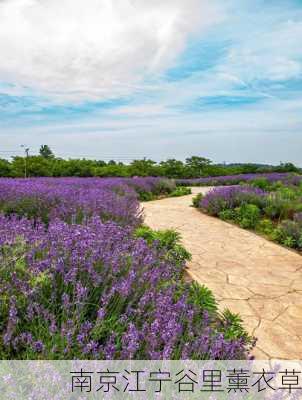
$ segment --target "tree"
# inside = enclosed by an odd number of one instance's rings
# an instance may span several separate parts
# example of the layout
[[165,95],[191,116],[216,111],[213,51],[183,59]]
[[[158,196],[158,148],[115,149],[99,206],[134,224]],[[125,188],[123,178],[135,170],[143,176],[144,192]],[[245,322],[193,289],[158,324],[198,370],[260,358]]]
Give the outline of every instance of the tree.
[[156,162],[152,160],[144,158],[145,159],[139,160],[133,160],[130,165],[130,169],[132,177],[133,176],[153,176],[157,175]]
[[52,151],[48,145],[41,145],[39,152],[40,156],[41,156],[46,159],[50,159],[54,158],[54,155]]
[[202,157],[196,156],[192,156],[192,157],[186,159],[186,165],[191,172],[193,177],[199,177],[203,175],[203,170],[211,164],[211,162],[209,159]]
[[52,176],[52,169],[51,167],[52,161],[45,158],[41,156],[30,156],[26,158],[17,156],[13,158],[11,165],[11,175],[15,177],[19,177],[24,176],[24,172],[25,160],[27,164],[27,177]]
[[9,161],[5,159],[0,159],[0,176],[2,177],[6,177],[10,176],[11,172],[11,165]]
[[296,172],[296,173],[300,172],[299,168],[296,167],[293,163],[289,162],[283,163],[281,161],[280,165],[275,169],[279,172]]
[[183,162],[175,159],[169,159],[166,161],[160,162],[160,166],[162,171],[162,175],[163,175],[170,178],[183,178],[184,176],[184,166]]

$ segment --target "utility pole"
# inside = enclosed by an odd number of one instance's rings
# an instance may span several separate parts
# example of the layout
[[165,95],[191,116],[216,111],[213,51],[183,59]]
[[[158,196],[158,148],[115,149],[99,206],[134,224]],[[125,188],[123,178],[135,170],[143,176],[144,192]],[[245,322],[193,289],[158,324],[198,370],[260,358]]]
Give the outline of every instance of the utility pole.
[[24,146],[26,145],[21,145],[22,149],[23,147],[25,152],[24,165],[24,177],[27,178],[27,163],[29,155],[29,151],[30,149],[26,147]]

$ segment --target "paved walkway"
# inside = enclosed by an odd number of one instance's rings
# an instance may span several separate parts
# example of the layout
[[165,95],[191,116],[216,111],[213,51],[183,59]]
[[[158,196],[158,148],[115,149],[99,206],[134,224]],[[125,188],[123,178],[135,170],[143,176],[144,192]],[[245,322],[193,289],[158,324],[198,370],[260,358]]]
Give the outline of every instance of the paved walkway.
[[[193,195],[177,198],[171,198],[149,202],[143,204],[146,224],[155,229],[165,229],[172,228],[181,233],[184,245],[192,255],[192,260],[188,265],[188,271],[192,278],[212,289],[220,304],[221,309],[227,307],[234,312],[240,314],[248,331],[259,339],[254,354],[257,359],[302,359],[302,256],[266,240],[261,237],[215,218],[207,216],[190,206]],[[192,193],[205,192],[210,188],[192,188]]]

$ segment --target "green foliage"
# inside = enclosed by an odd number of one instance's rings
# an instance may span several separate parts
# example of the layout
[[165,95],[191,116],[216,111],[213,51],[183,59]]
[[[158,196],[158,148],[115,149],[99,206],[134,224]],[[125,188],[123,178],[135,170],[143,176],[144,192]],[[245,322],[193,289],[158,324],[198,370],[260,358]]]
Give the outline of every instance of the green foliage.
[[2,159],[0,159],[0,176],[11,176],[11,164],[8,160]]
[[212,291],[205,286],[202,286],[195,282],[193,282],[190,287],[190,301],[194,304],[207,311],[211,314],[217,312],[217,303],[214,296]]
[[242,228],[251,229],[255,228],[258,223],[260,219],[261,213],[259,207],[253,204],[244,204],[237,208],[235,210],[236,215],[235,217],[239,224]]
[[280,165],[275,168],[275,171],[278,172],[292,172],[296,173],[299,172],[299,168],[298,168],[292,163],[289,162],[285,163],[280,163]]
[[218,214],[219,218],[225,221],[231,221],[236,219],[236,214],[235,210],[231,209],[226,209],[228,210],[223,210]]
[[202,193],[198,193],[193,199],[192,201],[193,207],[198,208],[199,208],[200,203],[203,197],[203,194]]
[[173,230],[153,230],[147,226],[144,225],[136,229],[135,233],[135,237],[139,237],[145,239],[149,245],[153,245],[156,240],[158,246],[161,248],[166,248],[171,249],[175,246],[174,245],[179,243],[180,241],[180,234],[177,232]]
[[176,261],[181,265],[184,261],[192,259],[190,253],[180,244],[181,238],[179,233],[173,230],[160,230],[156,231],[146,226],[142,226],[137,228],[134,234],[136,238],[143,238],[151,246],[155,246],[166,251],[166,255],[169,260],[171,258]]
[[169,194],[169,197],[179,197],[191,194],[192,192],[190,188],[184,187],[177,187],[174,191]]
[[283,188],[273,193],[268,197],[267,196],[266,205],[264,208],[264,213],[269,219],[274,220],[281,220],[289,218],[292,218],[294,214],[298,211],[301,205],[301,202],[297,196],[296,192],[292,189],[288,188]]
[[276,233],[276,240],[277,240],[281,243],[289,247],[295,247],[302,248],[301,244],[302,232],[302,223],[290,220],[285,220],[280,224]]
[[[56,157],[48,145],[41,145],[39,155],[28,157],[26,161],[24,157],[14,157],[12,162],[0,159],[0,176],[5,177],[23,177],[25,174],[25,162],[28,162],[29,166],[28,176],[52,176],[56,177],[71,176],[88,177],[92,176],[105,177],[157,176],[161,176],[169,178],[195,178],[211,176],[238,175],[237,174],[272,172],[289,172],[300,173],[301,171],[291,164],[282,164],[276,167],[270,166],[262,166],[255,164],[231,164],[227,165],[213,164],[209,159],[199,156],[194,156],[187,158],[185,163],[179,160],[174,159],[170,159],[158,163],[150,159],[135,160],[128,164],[111,160],[107,163],[101,160],[73,159],[64,160]],[[255,186],[265,184],[262,182],[255,182]]]
[[54,158],[54,155],[52,151],[48,145],[41,145],[39,152],[40,156],[44,157],[42,158],[50,159]]
[[25,168],[26,170],[26,175],[31,177],[48,176],[52,176],[52,161],[41,156],[30,156],[26,158],[22,157],[14,157],[14,158],[11,164],[11,175],[14,177],[23,177],[25,174]]
[[151,201],[157,198],[156,197],[152,192],[141,191],[137,194],[139,194],[139,200],[142,201]]
[[135,182],[128,182],[128,185],[133,187],[138,194],[139,196],[140,201],[149,201],[154,200],[158,198],[170,196],[172,197],[176,197],[177,195],[181,195],[183,194],[178,194],[178,189],[180,188],[177,188],[174,180],[167,179],[165,178],[161,178],[155,185],[152,191],[147,191],[142,188],[139,184],[135,184]]
[[160,162],[159,166],[162,171],[162,175],[165,176],[173,178],[181,178],[185,176],[184,171],[185,171],[185,167],[182,161],[180,161],[173,159],[169,159],[166,161]]
[[222,313],[223,332],[226,338],[231,339],[237,339],[242,337],[248,339],[246,340],[251,340],[250,336],[248,334],[242,325],[243,322],[239,314],[235,314],[230,311],[229,309],[225,309]]
[[269,190],[270,186],[270,184],[267,178],[257,178],[252,181],[251,184],[253,187],[257,187],[263,190]]
[[21,198],[17,198],[6,202],[0,205],[0,211],[7,215],[7,216],[12,215],[17,215],[21,217],[26,217],[35,221],[40,220],[46,224],[48,224],[49,220],[49,209],[45,205],[42,200],[37,197],[25,197]]
[[275,228],[273,222],[269,219],[265,218],[260,221],[259,222],[256,228],[259,232],[269,236],[272,235],[273,232]]
[[203,157],[196,156],[192,156],[192,157],[186,159],[186,165],[188,172],[191,177],[199,176],[203,176],[205,172],[205,170],[211,163],[212,162],[208,159]]
[[156,167],[155,169],[156,162],[152,160],[144,158],[143,160],[135,160],[131,163],[129,167],[129,171],[131,176],[153,176],[158,175],[156,172]]
[[176,186],[175,182],[174,180],[162,178],[156,184],[155,190],[155,194],[160,195],[165,195],[170,194],[174,191],[178,189]]
[[285,238],[282,242],[283,245],[291,248],[295,248],[297,243],[293,237],[288,236],[288,237]]

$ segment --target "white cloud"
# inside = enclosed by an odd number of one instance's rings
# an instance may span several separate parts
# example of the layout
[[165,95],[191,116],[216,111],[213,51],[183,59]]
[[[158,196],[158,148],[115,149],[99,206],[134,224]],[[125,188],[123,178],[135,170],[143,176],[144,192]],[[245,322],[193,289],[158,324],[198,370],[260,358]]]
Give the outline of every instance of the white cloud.
[[249,83],[256,80],[279,81],[301,78],[302,74],[302,54],[301,50],[302,32],[302,22],[289,20],[284,22],[279,20],[280,16],[278,13],[274,20],[269,22],[265,26],[265,21],[255,19],[255,26],[252,35],[248,29],[245,33],[241,28],[236,41],[224,63],[219,70],[225,73],[234,75],[243,81]]
[[43,95],[61,101],[81,101],[89,99],[101,99],[128,94],[139,89],[139,85],[144,79],[159,73],[172,64],[173,60],[182,52],[190,35],[207,27],[221,17],[211,1],[205,0],[88,0],[53,0],[49,1],[29,0],[5,0],[0,3],[0,50],[1,54],[0,81],[16,84],[19,91],[28,88],[38,95]]

